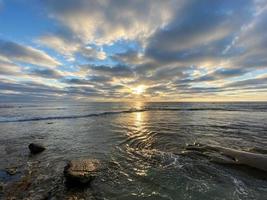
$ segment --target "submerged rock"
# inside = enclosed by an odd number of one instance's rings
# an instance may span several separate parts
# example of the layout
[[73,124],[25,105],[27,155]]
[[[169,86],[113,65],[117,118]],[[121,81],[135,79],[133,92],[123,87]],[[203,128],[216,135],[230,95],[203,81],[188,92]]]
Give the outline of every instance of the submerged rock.
[[32,154],[36,154],[41,152],[45,150],[46,148],[40,144],[32,143],[28,146],[29,148],[29,149]]
[[83,183],[81,184],[89,183],[92,179],[96,177],[100,169],[100,163],[98,160],[94,159],[85,159],[83,160],[73,160],[69,162],[68,163],[64,169],[64,174],[68,182],[74,182]]

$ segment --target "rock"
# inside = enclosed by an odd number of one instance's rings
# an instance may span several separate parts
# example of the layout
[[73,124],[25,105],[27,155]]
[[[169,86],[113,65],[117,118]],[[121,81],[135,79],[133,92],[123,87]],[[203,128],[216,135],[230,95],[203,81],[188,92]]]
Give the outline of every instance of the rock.
[[83,160],[73,160],[68,163],[64,169],[64,174],[66,178],[67,181],[70,182],[83,183],[81,184],[89,183],[92,179],[96,177],[100,169],[100,163],[98,160],[94,159],[85,159]]
[[17,168],[15,167],[11,167],[13,168],[7,168],[6,171],[9,175],[15,175],[17,172]]
[[45,150],[46,148],[39,144],[33,143],[32,142],[29,146],[29,149],[32,154],[36,154],[41,152]]
[[0,193],[2,193],[4,189],[4,183],[0,182]]
[[70,196],[70,198],[69,196],[67,200],[79,200],[78,197],[74,196]]

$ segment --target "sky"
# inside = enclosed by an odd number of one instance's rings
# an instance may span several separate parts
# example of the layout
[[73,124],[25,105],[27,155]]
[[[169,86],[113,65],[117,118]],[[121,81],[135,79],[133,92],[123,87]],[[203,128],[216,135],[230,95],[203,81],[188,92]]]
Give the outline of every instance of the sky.
[[0,102],[62,101],[267,101],[267,0],[127,0],[0,0]]

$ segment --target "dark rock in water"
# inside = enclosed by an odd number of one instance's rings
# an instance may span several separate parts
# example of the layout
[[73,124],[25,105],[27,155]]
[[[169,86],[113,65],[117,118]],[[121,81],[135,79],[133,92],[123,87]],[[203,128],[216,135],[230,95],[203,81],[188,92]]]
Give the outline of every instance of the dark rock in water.
[[4,183],[0,182],[0,193],[3,192],[4,188]]
[[6,171],[9,175],[15,175],[17,172],[17,168],[15,167],[11,168],[7,168]]
[[96,177],[100,169],[100,163],[98,160],[94,159],[86,159],[82,160],[73,160],[68,163],[64,170],[64,174],[68,182],[73,183],[79,183],[83,184],[88,183],[94,178]]
[[44,148],[43,146],[39,144],[32,143],[29,145],[29,149],[32,154],[36,154],[41,152],[45,150],[45,146]]

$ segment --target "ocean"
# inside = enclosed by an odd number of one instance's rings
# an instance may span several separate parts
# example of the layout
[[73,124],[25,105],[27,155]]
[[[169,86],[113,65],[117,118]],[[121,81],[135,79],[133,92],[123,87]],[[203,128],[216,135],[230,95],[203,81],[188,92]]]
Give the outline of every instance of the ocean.
[[[13,103],[0,104],[0,181],[1,185],[0,198],[16,197],[18,199],[119,199],[188,200],[263,200],[267,199],[267,176],[265,172],[243,166],[223,165],[211,162],[205,157],[196,155],[188,156],[179,154],[185,149],[186,145],[198,142],[202,144],[215,145],[246,151],[252,148],[267,150],[267,102],[217,103],[154,103],[136,102],[134,103],[30,103],[19,104]],[[86,158],[95,158],[100,160],[103,166],[103,170],[92,182],[90,186],[70,188],[65,185],[63,170],[68,160]],[[40,143],[47,147],[45,151],[37,155],[30,155],[28,145],[32,142]],[[11,168],[16,170],[11,174],[6,172]]]

